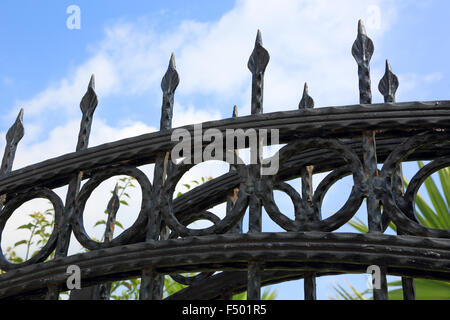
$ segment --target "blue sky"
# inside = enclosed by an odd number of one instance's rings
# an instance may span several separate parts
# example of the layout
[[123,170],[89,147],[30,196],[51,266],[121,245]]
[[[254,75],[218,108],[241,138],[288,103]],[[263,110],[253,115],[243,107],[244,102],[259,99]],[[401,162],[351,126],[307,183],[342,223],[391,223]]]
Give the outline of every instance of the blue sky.
[[[401,78],[396,100],[406,101],[447,99],[450,86],[450,66],[448,62],[450,43],[447,39],[450,23],[447,17],[450,5],[446,0],[408,1],[359,0],[331,1],[324,0],[270,1],[112,1],[19,1],[5,0],[0,3],[0,36],[4,48],[0,52],[0,136],[4,136],[22,106],[25,110],[25,136],[18,148],[14,170],[74,150],[81,116],[79,102],[86,89],[91,74],[95,73],[99,104],[95,113],[90,146],[158,130],[161,102],[160,82],[168,63],[171,52],[175,54],[180,83],[175,96],[174,126],[230,117],[234,103],[238,105],[240,115],[249,115],[251,75],[247,68],[247,60],[252,50],[257,28],[261,30],[264,45],[272,56],[266,71],[264,112],[296,109],[300,99],[304,82],[308,82],[317,107],[358,103],[357,68],[350,52],[356,34],[358,18],[364,19],[368,35],[374,40],[375,52],[371,62],[374,103],[383,99],[376,89],[384,70],[384,60],[389,57],[394,72]],[[77,4],[81,11],[81,29],[68,30],[66,7]],[[185,177],[185,182],[204,174],[216,176],[227,170],[224,166],[213,165],[196,169]],[[302,292],[297,281],[283,292],[280,286],[280,298],[299,297],[295,291]],[[336,188],[330,196],[330,211],[339,209],[335,199],[342,198],[340,189]],[[415,167],[405,167],[406,175],[411,175]],[[2,138],[0,148],[5,146]]]

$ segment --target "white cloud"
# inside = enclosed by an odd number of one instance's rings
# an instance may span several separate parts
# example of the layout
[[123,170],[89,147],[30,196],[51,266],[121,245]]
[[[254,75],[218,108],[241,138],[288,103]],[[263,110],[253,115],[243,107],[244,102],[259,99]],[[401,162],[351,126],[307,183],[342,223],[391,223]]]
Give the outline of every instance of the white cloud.
[[[18,102],[17,107],[24,107],[26,114],[35,120],[31,122],[32,132],[51,131],[43,141],[37,142],[26,136],[19,146],[14,167],[18,168],[74,151],[79,127],[79,111],[72,107],[78,105],[92,73],[96,75],[96,91],[100,99],[115,96],[126,96],[149,92],[160,93],[160,80],[166,69],[171,51],[175,52],[180,81],[174,111],[173,127],[219,119],[224,113],[228,118],[232,106],[220,105],[221,101],[233,100],[238,105],[240,116],[249,113],[251,75],[247,68],[248,58],[252,50],[257,29],[261,29],[264,44],[271,56],[265,79],[265,112],[284,110],[297,107],[304,81],[309,82],[310,92],[318,106],[354,103],[358,101],[358,87],[356,65],[350,52],[352,44],[356,36],[358,18],[368,18],[367,32],[377,45],[395,17],[395,11],[386,9],[384,0],[349,0],[344,2],[319,0],[284,1],[249,1],[236,1],[236,6],[217,21],[202,23],[194,21],[184,21],[175,28],[159,35],[150,24],[141,23],[121,22],[106,28],[104,39],[90,48],[91,56],[83,63],[69,72],[63,79],[50,85],[36,96]],[[104,119],[95,118],[92,128],[91,146],[153,131],[157,129],[141,122],[127,122],[123,127],[113,127]],[[182,183],[204,176],[218,176],[227,169],[227,165],[197,166],[185,176]],[[50,130],[38,118],[45,110],[68,115],[65,124]],[[101,212],[105,208],[104,193],[112,186],[104,186],[94,198],[88,212]],[[215,104],[204,103],[194,106],[190,101],[198,95],[208,95]],[[373,17],[379,8],[384,14],[378,20]],[[158,126],[159,114],[156,121],[150,125]],[[59,190],[64,200],[65,190]],[[89,218],[87,224],[92,223],[94,218]],[[152,169],[145,172],[152,176]]]
[[[252,50],[257,28],[262,29],[263,41],[271,56],[266,75],[266,111],[272,111],[297,105],[303,83],[308,81],[319,105],[336,104],[356,100],[357,94],[356,66],[350,53],[351,44],[356,36],[356,26],[359,18],[367,18],[369,34],[376,42],[388,28],[396,12],[386,7],[383,0],[350,0],[343,2],[321,0],[317,1],[306,0],[260,1],[236,1],[236,6],[217,21],[202,23],[194,21],[183,21],[173,29],[161,34],[156,33],[152,25],[144,22],[130,23],[122,21],[106,28],[104,39],[90,48],[92,56],[62,79],[30,99],[19,101],[17,105],[24,106],[28,115],[36,115],[44,110],[60,110],[73,114],[73,106],[78,104],[92,72],[96,75],[98,96],[126,95],[159,90],[160,80],[166,68],[171,51],[175,52],[181,82],[177,92],[183,97],[199,94],[212,94],[219,100],[234,97],[240,105],[248,105],[249,97],[250,73],[245,65]],[[377,10],[383,10],[383,16],[376,16]]]

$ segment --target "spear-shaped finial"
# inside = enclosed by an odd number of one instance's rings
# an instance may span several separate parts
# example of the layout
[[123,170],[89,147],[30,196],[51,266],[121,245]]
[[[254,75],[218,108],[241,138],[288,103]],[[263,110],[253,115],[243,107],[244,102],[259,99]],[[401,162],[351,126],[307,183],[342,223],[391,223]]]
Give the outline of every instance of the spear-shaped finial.
[[395,94],[397,90],[399,85],[399,81],[398,78],[392,71],[389,61],[386,58],[386,62],[385,73],[381,80],[380,80],[378,88],[380,92],[384,97],[385,104],[386,103],[396,102],[395,101]]
[[15,121],[8,131],[6,137],[7,143],[16,144],[23,138],[24,134],[23,119],[24,110],[25,109],[21,108]]
[[262,42],[261,32],[258,28],[257,33],[255,43],[261,46],[263,45]]
[[6,144],[3,158],[0,170],[0,174],[4,174],[11,171],[14,159],[17,146],[19,142],[23,137],[24,135],[23,117],[24,111],[22,107],[19,112],[19,113],[13,125],[11,126],[6,135]]
[[374,50],[374,46],[372,41],[367,35],[365,27],[361,19],[358,22],[358,33],[357,38],[354,43],[352,49],[352,53],[355,58],[359,64],[365,62],[369,62],[373,54]]
[[107,206],[107,212],[108,216],[106,226],[104,237],[104,242],[108,242],[112,241],[113,238],[116,215],[118,211],[120,206],[120,202],[118,194],[118,190],[119,186],[117,182],[116,184],[113,193],[113,194]]
[[88,87],[93,88],[91,89],[95,90],[95,76],[96,75],[92,74],[90,79]]
[[258,28],[254,48],[248,62],[248,67],[252,74],[260,73],[264,73],[265,70],[270,59],[269,53],[268,52],[263,46],[261,34],[260,30]]
[[175,60],[174,53],[172,53],[170,59],[168,68],[165,74],[162,79],[161,86],[163,93],[163,98],[161,115],[160,126],[160,130],[170,129],[172,125],[173,110],[174,98],[174,93],[179,83],[179,76],[176,70]]
[[248,67],[252,74],[252,88],[251,111],[252,114],[259,114],[263,113],[263,83],[264,73],[270,59],[268,51],[263,47],[262,43],[262,39],[260,30],[258,30],[253,51],[249,58],[248,63]]
[[309,95],[308,90],[308,86],[306,82],[305,82],[302,99],[301,100],[299,104],[299,109],[303,109],[312,108],[314,107],[314,101],[312,97],[310,96]]
[[94,74],[92,74],[89,83],[88,88],[86,93],[83,97],[80,104],[80,107],[83,113],[92,113],[94,112],[98,102],[96,93],[95,92],[95,78]]
[[[0,169],[0,175],[2,175],[11,172],[14,159],[18,143],[22,139],[24,135],[23,118],[24,111],[22,107],[20,110],[15,122],[8,131],[6,135],[6,143],[3,157]],[[4,203],[6,200],[6,195],[0,195],[0,209],[2,208]]]
[[366,32],[366,30],[362,20],[360,20],[362,19],[358,20],[358,34],[367,35]]
[[172,53],[169,61],[169,65],[167,70],[162,80],[161,85],[162,91],[165,93],[173,93],[177,87],[179,83],[179,78],[178,74],[176,70],[175,60],[174,53]]
[[98,103],[98,99],[95,90],[95,78],[93,74],[90,79],[87,91],[83,97],[80,103],[80,108],[82,112],[82,117],[79,134],[76,150],[77,151],[83,150],[87,148],[89,140],[90,133],[93,117],[93,115]]
[[370,77],[370,61],[374,51],[374,46],[372,40],[367,36],[365,28],[362,20],[359,20],[358,25],[358,34],[356,39],[352,47],[352,54],[356,61],[358,65],[359,84],[360,94],[360,103],[365,104],[370,104],[372,100]]

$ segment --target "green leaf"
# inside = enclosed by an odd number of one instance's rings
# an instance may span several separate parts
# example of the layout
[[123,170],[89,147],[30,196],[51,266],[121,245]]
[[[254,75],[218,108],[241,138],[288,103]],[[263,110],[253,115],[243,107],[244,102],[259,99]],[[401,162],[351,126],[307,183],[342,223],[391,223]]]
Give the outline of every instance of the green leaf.
[[[430,175],[424,182],[431,201],[435,209],[435,212],[442,213],[436,215],[437,219],[439,222],[439,229],[448,229],[450,226],[447,226],[444,216],[445,213],[448,213],[448,209],[435,183]],[[423,163],[419,160],[419,167],[423,169]]]
[[355,218],[355,220],[352,220],[348,222],[349,225],[358,231],[362,233],[368,233],[368,228],[364,223],[363,221],[358,218]]
[[106,221],[104,220],[100,220],[96,222],[94,226],[95,227],[99,225],[105,224],[106,226]]
[[393,231],[397,231],[397,228],[395,224],[391,221],[390,220],[389,226]]
[[20,246],[20,245],[28,243],[27,242],[27,240],[23,240],[16,242],[14,245],[14,247]]
[[358,299],[359,300],[367,300],[363,295],[363,294],[356,290],[351,284],[347,282],[347,284],[353,292]]
[[443,190],[444,195],[446,199],[447,205],[447,207],[450,207],[450,168],[447,167],[440,170],[438,172]]
[[17,229],[27,229],[31,230],[32,229],[34,225],[31,223],[27,223],[29,224],[19,226]]
[[272,291],[268,288],[265,288],[263,293],[261,297],[261,300],[275,300],[278,294],[278,291],[276,289]]
[[115,221],[114,224],[122,229],[124,229],[123,225],[118,221]]
[[183,184],[183,186],[184,186],[188,189],[190,189],[191,188],[189,184]]
[[422,224],[427,227],[432,228],[438,228],[440,227],[440,223],[435,212],[431,208],[426,202],[420,194],[416,194],[416,203],[422,215],[423,219],[420,219],[418,214],[417,216],[421,224]]
[[124,205],[129,206],[129,204],[124,200],[120,200],[120,203]]

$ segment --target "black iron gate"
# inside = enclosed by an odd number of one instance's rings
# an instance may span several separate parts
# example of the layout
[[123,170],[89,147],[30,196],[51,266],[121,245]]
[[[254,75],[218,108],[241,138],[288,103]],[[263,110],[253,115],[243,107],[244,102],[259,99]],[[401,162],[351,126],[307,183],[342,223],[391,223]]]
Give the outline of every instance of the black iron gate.
[[[35,198],[48,198],[54,206],[55,227],[47,243],[35,256],[20,264],[12,264],[0,250],[0,268],[6,272],[0,275],[0,299],[36,298],[57,299],[60,292],[66,290],[67,266],[80,266],[83,287],[92,286],[90,291],[73,291],[72,298],[100,298],[108,296],[109,287],[102,284],[121,279],[141,277],[140,299],[162,299],[164,274],[188,286],[166,299],[228,299],[233,294],[247,290],[249,300],[260,299],[260,286],[296,279],[305,278],[305,299],[316,299],[315,279],[320,276],[347,273],[365,273],[369,265],[379,266],[381,286],[373,291],[375,299],[387,299],[386,275],[401,275],[405,299],[415,299],[414,277],[443,280],[450,280],[450,231],[426,228],[415,217],[415,197],[420,186],[428,176],[450,164],[450,101],[414,102],[397,103],[394,97],[399,84],[387,61],[385,74],[378,87],[386,103],[373,105],[369,63],[375,48],[360,21],[352,53],[358,65],[360,100],[358,105],[314,109],[314,100],[309,96],[307,84],[297,110],[263,114],[263,79],[270,55],[263,46],[259,30],[248,64],[252,77],[251,116],[237,117],[236,109],[231,119],[202,123],[204,130],[215,128],[226,137],[226,129],[277,129],[280,144],[285,144],[275,156],[279,158],[279,171],[274,175],[260,175],[263,162],[260,143],[257,147],[257,162],[250,165],[231,163],[229,172],[174,199],[174,188],[184,173],[195,165],[185,161],[177,164],[171,161],[171,151],[176,143],[170,139],[174,94],[179,81],[173,55],[161,84],[163,99],[160,131],[88,148],[90,129],[97,103],[93,77],[81,102],[82,118],[76,151],[71,153],[17,170],[11,171],[17,145],[23,136],[22,111],[7,134],[7,143],[0,173],[0,237],[8,218],[22,203]],[[118,174],[136,177],[142,190],[141,210],[135,223],[116,238],[109,233],[102,244],[88,237],[83,224],[84,206],[91,193],[103,181]],[[354,184],[348,199],[339,211],[327,218],[322,219],[321,206],[325,194],[336,181],[351,174]],[[349,222],[365,199],[367,208],[369,232],[365,234],[332,232]],[[428,159],[428,164],[419,170],[405,190],[402,181],[401,162]],[[274,198],[274,190],[285,192],[294,203],[294,219],[280,211]],[[262,232],[262,208],[271,219],[287,232],[272,233]],[[72,232],[88,253],[67,256]],[[226,216],[222,219],[207,210],[223,202],[227,203]],[[118,199],[113,197],[108,206],[110,227],[119,206]],[[203,229],[191,229],[186,226],[197,220],[209,220],[213,225]],[[155,163],[153,182],[137,167]],[[312,174],[329,172],[313,193]],[[68,184],[65,202],[51,190]],[[391,221],[397,226],[398,236],[383,234]],[[301,191],[296,190],[286,181],[301,177]],[[242,219],[248,216],[248,230],[242,230]],[[195,277],[181,276],[187,272],[199,272]],[[54,250],[56,259],[44,262]],[[186,130],[194,135],[194,126],[185,126]],[[238,154],[224,147],[226,153]],[[80,182],[88,179],[81,189]]]

